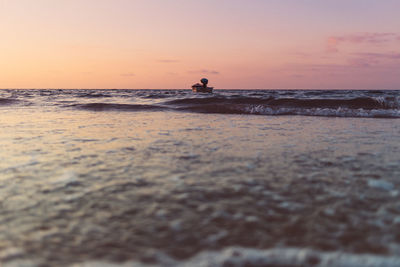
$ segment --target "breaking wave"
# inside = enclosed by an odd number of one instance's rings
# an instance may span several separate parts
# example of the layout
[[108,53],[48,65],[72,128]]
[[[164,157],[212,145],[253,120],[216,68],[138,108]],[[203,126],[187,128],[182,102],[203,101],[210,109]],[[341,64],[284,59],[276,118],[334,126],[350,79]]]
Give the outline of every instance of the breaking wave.
[[229,98],[218,96],[219,97],[179,99],[166,102],[166,104],[178,106],[176,109],[194,112],[205,113],[238,114],[261,115],[293,115],[316,116],[341,117],[356,117],[389,118],[400,118],[399,100],[395,97],[379,98],[373,98],[363,97],[348,99],[307,99],[285,98],[275,98],[271,97],[267,98],[237,97]]
[[[384,118],[400,118],[400,97],[398,91],[287,91],[230,91],[207,95],[188,92],[169,90],[152,91],[140,90],[136,91],[111,92],[83,91],[75,96],[86,99],[81,101],[77,98],[69,105],[65,106],[63,102],[59,100],[62,106],[92,111],[172,111],[214,114],[270,115],[268,116],[290,115],[337,117]],[[8,104],[12,100],[0,98],[0,104]],[[100,99],[94,103],[87,103],[94,98]],[[107,97],[107,101],[99,100]]]
[[91,93],[86,93],[78,95],[77,96],[77,97],[84,98],[99,98],[112,97],[112,95],[105,94],[99,93],[95,93],[89,92]]
[[389,118],[400,118],[400,112],[398,99],[394,98],[372,98],[336,99],[305,99],[283,98],[230,97],[216,96],[217,97],[195,98],[188,98],[178,99],[156,104],[130,104],[108,103],[95,103],[73,104],[72,106],[79,109],[94,111],[110,111],[114,110],[125,111],[163,111],[172,110],[184,112],[219,114],[267,115],[293,115],[314,116],[337,117]]
[[361,108],[366,109],[385,109],[398,108],[400,107],[398,99],[394,97],[380,98],[361,97],[349,99],[331,99],[317,98],[311,99],[297,98],[278,98],[270,97],[266,98],[244,97],[228,97],[216,96],[218,97],[200,98],[190,98],[173,100],[165,103],[170,104],[183,105],[222,104],[261,104],[273,107],[286,107],[309,108],[346,108],[357,109]]
[[164,107],[153,105],[129,104],[125,104],[103,103],[88,103],[86,104],[74,104],[69,106],[71,106],[80,109],[94,111],[110,111],[114,110],[125,111],[156,111],[165,110],[166,108]]
[[13,104],[15,103],[19,101],[15,99],[5,98],[0,98],[0,105],[8,105]]

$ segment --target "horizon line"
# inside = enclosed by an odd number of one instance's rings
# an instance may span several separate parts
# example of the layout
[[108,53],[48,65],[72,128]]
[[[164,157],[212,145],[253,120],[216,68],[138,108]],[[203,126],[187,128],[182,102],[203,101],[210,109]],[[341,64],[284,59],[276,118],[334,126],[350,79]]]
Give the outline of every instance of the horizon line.
[[[52,87],[48,88],[0,88],[0,90],[187,90],[191,91],[193,89],[183,88],[59,88]],[[400,88],[372,88],[374,89],[368,88],[221,88],[219,89],[214,89],[214,91],[225,90],[400,90]]]

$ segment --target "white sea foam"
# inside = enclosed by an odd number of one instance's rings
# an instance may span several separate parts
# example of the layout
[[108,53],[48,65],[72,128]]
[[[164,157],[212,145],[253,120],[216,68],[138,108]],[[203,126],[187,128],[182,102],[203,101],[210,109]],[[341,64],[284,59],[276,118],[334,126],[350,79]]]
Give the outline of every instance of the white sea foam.
[[369,110],[365,109],[357,109],[339,108],[335,109],[331,108],[311,108],[289,107],[284,107],[274,108],[262,105],[254,105],[250,106],[243,107],[243,112],[247,114],[270,115],[292,115],[315,116],[338,117],[356,117],[373,118],[377,117],[390,118],[400,118],[400,110],[396,109],[384,109],[380,110],[376,109]]
[[390,191],[394,189],[394,185],[392,183],[382,180],[370,179],[368,182],[368,186],[375,188],[382,189],[388,191]]
[[52,179],[52,183],[55,185],[62,186],[72,186],[80,184],[80,183],[77,176],[75,172],[70,170],[65,170],[62,175],[53,180]]

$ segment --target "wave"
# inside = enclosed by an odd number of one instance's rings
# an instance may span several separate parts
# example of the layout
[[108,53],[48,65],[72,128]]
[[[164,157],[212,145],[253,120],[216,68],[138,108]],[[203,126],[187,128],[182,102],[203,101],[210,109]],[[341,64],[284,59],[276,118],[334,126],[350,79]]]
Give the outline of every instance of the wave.
[[399,108],[399,100],[393,97],[381,98],[375,98],[363,97],[348,99],[336,99],[316,98],[312,99],[290,98],[278,98],[270,97],[266,98],[244,97],[229,97],[215,96],[217,97],[199,98],[190,98],[173,100],[165,103],[167,104],[184,105],[220,104],[261,104],[273,107],[285,107],[308,108],[330,108],[369,109],[382,109]]
[[308,109],[304,108],[274,108],[259,106],[245,108],[243,114],[266,115],[293,115],[312,116],[335,117],[349,117],[372,118],[400,118],[400,110],[395,110],[365,109],[333,108],[312,108]]
[[86,110],[97,111],[121,110],[126,111],[174,111],[217,114],[269,115],[271,116],[282,115],[322,116],[327,117],[353,117],[376,118],[400,118],[400,110],[399,97],[395,96],[377,97],[333,98],[309,98],[302,96],[294,98],[266,96],[260,97],[253,97],[238,95],[225,96],[221,95],[209,96],[211,97],[181,98],[153,104],[130,104],[108,103],[85,103],[71,105],[77,108]]
[[167,94],[161,95],[163,94],[148,94],[150,95],[142,96],[142,98],[147,99],[157,99],[170,98],[174,96],[174,95]]
[[229,98],[218,96],[216,97],[180,99],[167,102],[165,103],[169,105],[176,105],[179,110],[203,113],[238,114],[261,115],[293,115],[316,116],[341,117],[356,117],[389,118],[400,118],[399,99],[395,97],[377,98],[361,97],[349,99],[320,99],[316,98],[312,99],[298,98],[276,98],[272,97],[266,98],[239,97]]
[[220,104],[266,104],[270,101],[274,99],[275,98],[270,97],[266,98],[246,97],[238,95],[234,95],[229,97],[219,96],[199,98],[186,98],[173,100],[166,102],[165,103],[165,104],[172,105],[177,105],[182,106],[187,105]]
[[125,111],[157,111],[164,110],[167,108],[161,106],[153,105],[130,104],[125,104],[105,103],[89,103],[85,104],[78,104],[68,105],[79,109],[94,111],[110,111],[114,110]]
[[400,118],[400,110],[378,110],[374,109],[370,110],[340,108],[336,109],[328,108],[309,108],[311,109],[303,108],[269,107],[258,105],[247,106],[243,105],[232,106],[222,105],[208,105],[204,106],[190,107],[180,108],[179,110],[198,113],[231,114],[256,115],[293,115],[312,116],[335,117],[350,117],[373,118]]
[[13,104],[19,101],[16,99],[4,98],[0,98],[0,105],[8,105]]
[[77,97],[84,98],[98,98],[113,97],[110,95],[98,93],[87,93],[83,94],[77,95]]

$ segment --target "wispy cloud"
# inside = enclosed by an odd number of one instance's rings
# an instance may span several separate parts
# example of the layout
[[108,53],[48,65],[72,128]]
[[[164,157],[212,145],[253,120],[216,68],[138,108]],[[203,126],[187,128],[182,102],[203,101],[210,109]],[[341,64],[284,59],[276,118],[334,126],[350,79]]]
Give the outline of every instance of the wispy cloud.
[[203,70],[196,70],[190,71],[187,73],[196,74],[207,74],[216,75],[220,74],[220,72],[215,70],[201,69]]
[[121,76],[124,77],[132,77],[136,75],[133,73],[129,73],[131,72],[127,73],[123,73],[119,75]]
[[400,60],[400,53],[354,53],[354,55],[365,57],[380,59],[385,59]]
[[332,36],[327,39],[326,44],[326,51],[332,53],[339,52],[339,46],[344,43],[359,44],[366,44],[375,45],[387,43],[395,41],[400,39],[400,34],[394,33],[356,33],[354,34],[345,35],[339,36]]
[[379,63],[377,60],[370,58],[366,58],[360,57],[358,58],[352,58],[348,59],[348,62],[350,66],[359,67],[370,67]]
[[162,63],[176,63],[180,62],[179,60],[171,59],[161,59],[157,60],[157,62]]
[[377,65],[383,63],[388,63],[399,60],[400,62],[400,53],[353,53],[351,58],[348,60],[349,64],[353,66],[364,67],[369,67],[375,65]]
[[304,71],[309,72],[341,72],[349,68],[350,66],[351,65],[341,64],[306,64],[301,66],[300,66]]
[[279,73],[285,73],[290,77],[297,78],[301,78],[300,75],[317,77],[330,76],[349,76],[370,73],[370,71],[375,71],[384,70],[389,72],[400,69],[400,54],[388,53],[355,53],[341,63],[299,64],[290,64],[283,66],[279,69]]
[[336,64],[328,64],[330,63],[324,64],[290,64],[282,67],[280,71],[286,73],[289,77],[293,77],[300,78],[302,75],[307,76],[311,75],[313,76],[317,75],[319,77],[322,75],[326,76],[347,75],[356,71],[361,71],[360,65],[364,63],[361,62],[346,62],[348,63]]

